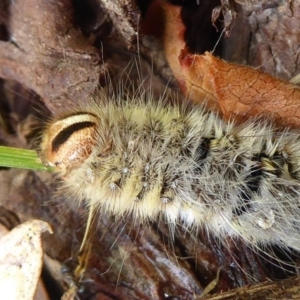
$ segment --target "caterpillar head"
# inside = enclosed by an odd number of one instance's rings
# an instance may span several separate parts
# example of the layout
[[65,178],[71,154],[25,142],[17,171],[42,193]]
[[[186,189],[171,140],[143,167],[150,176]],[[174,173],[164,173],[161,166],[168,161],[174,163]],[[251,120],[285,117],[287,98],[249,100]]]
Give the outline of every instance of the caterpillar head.
[[45,131],[41,145],[42,158],[45,164],[54,167],[64,175],[67,172],[81,165],[91,154],[96,143],[96,139],[98,124],[98,120],[96,116],[90,113],[81,112],[83,113],[72,114],[64,118],[55,121],[50,124]]

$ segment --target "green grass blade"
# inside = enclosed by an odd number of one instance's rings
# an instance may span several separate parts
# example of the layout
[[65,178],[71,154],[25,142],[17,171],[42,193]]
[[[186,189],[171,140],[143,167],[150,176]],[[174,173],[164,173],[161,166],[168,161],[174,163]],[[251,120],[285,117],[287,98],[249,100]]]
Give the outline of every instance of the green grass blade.
[[15,148],[10,147],[0,146],[0,166],[4,167],[19,168],[37,170],[53,171],[53,168],[46,167],[38,156],[36,151],[32,150]]

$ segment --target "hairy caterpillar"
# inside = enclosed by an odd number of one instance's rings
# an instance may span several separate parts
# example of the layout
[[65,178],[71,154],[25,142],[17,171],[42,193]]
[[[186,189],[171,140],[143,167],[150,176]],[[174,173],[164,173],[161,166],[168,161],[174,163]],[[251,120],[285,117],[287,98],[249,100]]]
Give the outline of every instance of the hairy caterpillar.
[[106,214],[111,214],[122,217],[132,214],[137,221],[155,220],[161,213],[172,228],[178,221],[188,228],[205,228],[218,238],[228,234],[232,237],[240,237],[250,244],[260,248],[269,244],[276,244],[283,248],[291,248],[300,251],[299,193],[300,189],[300,142],[298,133],[287,130],[279,132],[267,121],[250,121],[239,126],[233,122],[225,123],[214,113],[206,111],[204,107],[176,102],[171,105],[165,105],[165,98],[155,102],[150,93],[146,92],[134,99],[107,99],[105,93],[100,93],[100,104],[91,101],[83,106],[75,109],[52,121],[47,127],[41,146],[42,157],[46,163],[57,168],[63,179],[63,188],[70,197],[79,201],[85,199],[88,205]]

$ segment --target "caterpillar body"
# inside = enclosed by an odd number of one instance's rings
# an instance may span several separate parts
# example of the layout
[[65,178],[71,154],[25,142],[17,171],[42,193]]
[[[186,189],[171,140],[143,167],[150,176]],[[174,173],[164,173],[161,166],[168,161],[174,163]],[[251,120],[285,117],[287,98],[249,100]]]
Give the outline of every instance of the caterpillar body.
[[[233,122],[225,122],[216,114],[206,110],[204,106],[176,102],[168,106],[164,100],[154,101],[150,95],[143,100],[137,99],[129,101],[103,99],[99,104],[92,101],[50,122],[45,132],[41,147],[42,158],[48,165],[55,166],[63,179],[63,188],[70,197],[79,201],[85,199],[88,206],[92,206],[103,213],[123,217],[131,215],[138,221],[156,220],[159,215],[163,215],[167,223],[172,226],[180,223],[189,228],[203,228],[220,239],[225,235],[240,237],[250,244],[260,248],[269,244],[276,244],[284,248],[300,249],[300,135],[290,130],[277,131],[270,122],[257,120],[238,125]],[[99,97],[105,98],[101,93]]]

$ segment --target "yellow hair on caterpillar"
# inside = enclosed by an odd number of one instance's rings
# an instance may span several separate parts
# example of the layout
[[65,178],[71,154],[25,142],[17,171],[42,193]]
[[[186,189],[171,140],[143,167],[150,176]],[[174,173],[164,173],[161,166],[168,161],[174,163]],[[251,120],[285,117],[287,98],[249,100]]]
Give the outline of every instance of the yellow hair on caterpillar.
[[270,244],[276,244],[284,248],[300,249],[300,172],[300,135],[291,131],[277,132],[269,122],[251,121],[238,126],[233,122],[226,123],[215,114],[206,110],[205,107],[173,101],[173,105],[166,105],[166,99],[154,100],[150,92],[129,101],[126,95],[110,99],[103,91],[97,96],[101,101],[91,101],[66,113],[49,124],[45,132],[41,148],[42,158],[48,164],[57,168],[63,178],[63,189],[78,201],[85,200],[87,205],[105,214],[110,214],[120,217],[131,215],[138,221],[155,220],[161,214],[170,225],[175,225],[179,222],[188,228],[205,228],[219,239],[228,234],[232,237],[240,237],[253,246],[259,247]]

